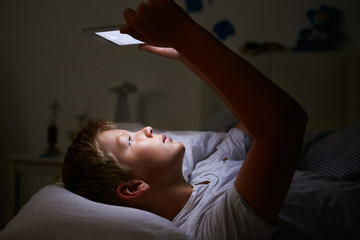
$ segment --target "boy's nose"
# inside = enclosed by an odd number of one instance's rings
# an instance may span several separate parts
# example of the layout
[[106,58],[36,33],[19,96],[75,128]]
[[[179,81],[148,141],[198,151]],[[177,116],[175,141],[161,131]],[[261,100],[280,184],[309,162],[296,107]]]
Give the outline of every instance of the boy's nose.
[[152,127],[148,126],[149,127],[144,128],[145,135],[148,137],[153,137],[153,131]]

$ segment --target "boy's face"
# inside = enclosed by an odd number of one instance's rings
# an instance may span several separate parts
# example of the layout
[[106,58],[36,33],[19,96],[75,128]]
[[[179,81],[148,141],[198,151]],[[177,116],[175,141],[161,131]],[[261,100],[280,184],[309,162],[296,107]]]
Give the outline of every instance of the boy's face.
[[100,146],[105,150],[109,151],[117,157],[122,162],[130,166],[135,176],[146,181],[154,181],[158,180],[163,181],[162,176],[166,175],[170,176],[179,175],[174,173],[181,172],[183,155],[184,157],[185,148],[182,143],[173,142],[171,138],[167,138],[164,134],[154,134],[154,133],[151,127],[147,127],[137,132],[131,132],[124,130],[109,130],[101,133],[98,139]]

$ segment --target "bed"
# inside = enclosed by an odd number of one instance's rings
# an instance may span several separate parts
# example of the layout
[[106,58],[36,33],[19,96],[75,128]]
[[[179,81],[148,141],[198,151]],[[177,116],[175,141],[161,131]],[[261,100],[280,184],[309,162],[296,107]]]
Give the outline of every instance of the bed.
[[[279,228],[273,239],[360,239],[360,172],[360,120],[345,128],[338,130],[307,132],[304,141],[302,156],[278,221]],[[190,239],[169,221],[165,219],[148,212],[130,208],[111,206],[90,201],[67,191],[60,181],[44,187],[31,198],[28,202],[0,233],[0,240],[29,239],[65,239],[70,240],[77,239]],[[183,172],[185,179],[190,174],[196,162],[211,153],[224,135],[226,130],[235,123],[234,118],[228,117],[226,121],[218,118],[207,124],[203,131],[160,131],[177,141],[182,142],[186,148]],[[212,124],[220,120],[227,123],[216,131],[210,131],[206,128],[213,128]],[[137,130],[143,126],[136,124],[118,126],[131,130]]]

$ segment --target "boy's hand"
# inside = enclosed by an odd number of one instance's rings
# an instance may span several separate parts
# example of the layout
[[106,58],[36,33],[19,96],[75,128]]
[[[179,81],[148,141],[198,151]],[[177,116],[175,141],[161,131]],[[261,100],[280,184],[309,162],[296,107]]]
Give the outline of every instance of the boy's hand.
[[150,0],[146,3],[142,3],[138,5],[137,12],[129,8],[124,11],[124,18],[127,26],[120,30],[122,33],[126,33],[137,39],[138,39],[152,45],[160,47],[171,47],[175,41],[177,41],[181,35],[181,30],[187,22],[192,21],[192,20],[181,7],[179,7],[173,0]]

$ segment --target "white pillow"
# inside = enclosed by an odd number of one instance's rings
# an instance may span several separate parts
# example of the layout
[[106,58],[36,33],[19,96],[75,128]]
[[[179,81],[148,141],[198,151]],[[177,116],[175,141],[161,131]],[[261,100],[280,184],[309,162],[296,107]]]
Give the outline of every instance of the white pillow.
[[60,183],[46,186],[33,196],[25,206],[21,210],[7,225],[5,229],[0,232],[0,240],[40,240],[59,239],[74,240],[85,239],[89,240],[116,239],[177,239],[181,240],[190,239],[171,222],[166,219],[151,213],[137,209],[107,205],[91,201],[72,193],[64,188]]

